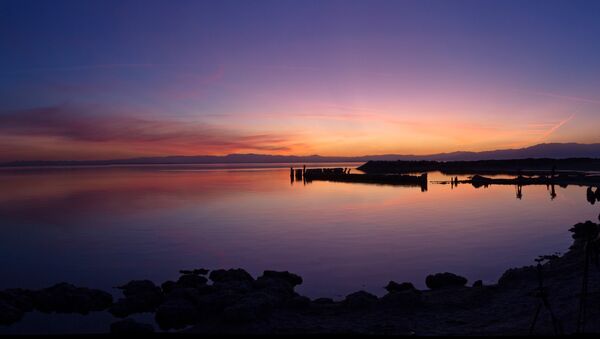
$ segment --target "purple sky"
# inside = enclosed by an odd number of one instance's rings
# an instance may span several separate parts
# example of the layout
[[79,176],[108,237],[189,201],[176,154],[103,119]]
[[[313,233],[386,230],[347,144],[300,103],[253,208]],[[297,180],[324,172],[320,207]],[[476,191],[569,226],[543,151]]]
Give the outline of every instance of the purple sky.
[[0,1],[0,160],[49,159],[93,159],[149,155],[246,153],[348,155],[395,153],[424,153],[521,147],[543,142],[600,142],[600,1],[375,1],[284,1],[56,1]]

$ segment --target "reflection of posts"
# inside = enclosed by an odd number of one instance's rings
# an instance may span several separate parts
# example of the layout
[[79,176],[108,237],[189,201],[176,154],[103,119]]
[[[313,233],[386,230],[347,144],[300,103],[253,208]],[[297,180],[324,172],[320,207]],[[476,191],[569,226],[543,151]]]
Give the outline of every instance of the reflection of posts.
[[557,195],[555,191],[555,186],[553,183],[551,186],[551,190],[550,197],[551,195],[551,200],[554,200],[555,199]]
[[522,199],[522,185],[518,184],[520,185],[517,185],[517,187],[516,198],[520,200]]

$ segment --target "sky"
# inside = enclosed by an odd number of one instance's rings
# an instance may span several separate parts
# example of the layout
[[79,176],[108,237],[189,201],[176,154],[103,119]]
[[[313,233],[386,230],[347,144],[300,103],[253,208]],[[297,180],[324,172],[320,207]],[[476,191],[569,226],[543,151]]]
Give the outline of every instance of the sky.
[[600,1],[422,0],[411,1],[297,0],[184,1],[122,0],[59,1],[0,0],[0,161],[25,160],[84,160],[169,155],[218,155],[234,153],[321,155],[425,154],[463,150],[474,151],[524,147],[545,142],[600,143]]

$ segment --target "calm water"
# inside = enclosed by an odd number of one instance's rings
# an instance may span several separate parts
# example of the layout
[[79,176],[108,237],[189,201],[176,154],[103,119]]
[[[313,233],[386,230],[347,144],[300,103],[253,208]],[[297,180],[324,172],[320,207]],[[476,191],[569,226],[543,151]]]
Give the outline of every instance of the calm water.
[[[557,197],[552,201],[546,187],[524,187],[522,200],[516,199],[514,186],[498,186],[476,189],[466,184],[453,189],[447,185],[430,184],[427,193],[417,188],[321,182],[291,184],[287,164],[277,165],[125,167],[64,169],[0,170],[0,288],[13,287],[40,288],[61,281],[106,289],[132,279],[151,279],[158,283],[177,277],[177,270],[187,268],[224,268],[243,267],[255,276],[266,269],[289,270],[303,276],[305,281],[298,291],[312,297],[327,296],[337,298],[361,288],[380,295],[389,280],[410,281],[423,288],[426,274],[444,271],[456,272],[473,280],[496,281],[506,268],[532,263],[535,256],[566,250],[571,242],[568,228],[575,223],[596,218],[600,209],[585,202],[585,187],[556,188]],[[443,175],[433,173],[429,179],[447,179]]]

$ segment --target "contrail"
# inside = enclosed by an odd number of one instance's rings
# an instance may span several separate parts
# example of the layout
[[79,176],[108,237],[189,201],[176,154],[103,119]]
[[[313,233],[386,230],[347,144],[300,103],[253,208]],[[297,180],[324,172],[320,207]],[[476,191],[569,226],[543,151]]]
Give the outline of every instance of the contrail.
[[545,92],[529,91],[521,91],[524,93],[529,93],[531,94],[543,96],[556,98],[569,100],[576,101],[592,103],[600,104],[600,100],[597,100],[591,99],[575,96],[568,96]]
[[547,131],[544,134],[541,138],[540,141],[545,139],[547,138],[562,126],[574,118],[575,114],[571,114],[571,116],[561,121],[552,127]]

